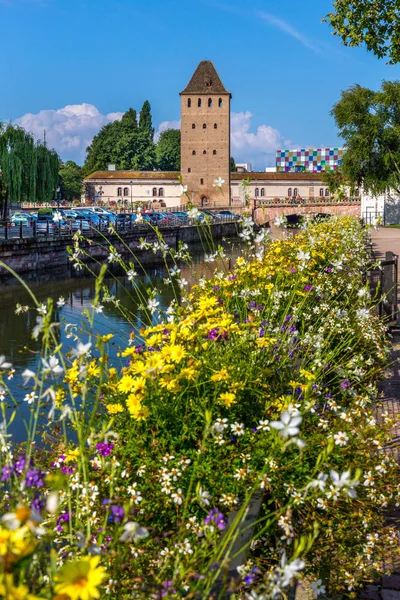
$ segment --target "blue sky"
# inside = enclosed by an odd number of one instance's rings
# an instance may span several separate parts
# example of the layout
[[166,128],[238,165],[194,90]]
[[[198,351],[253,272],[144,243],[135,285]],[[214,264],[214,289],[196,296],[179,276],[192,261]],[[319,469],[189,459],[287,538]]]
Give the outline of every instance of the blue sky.
[[82,162],[86,145],[101,126],[120,115],[131,106],[139,109],[146,98],[150,100],[156,129],[179,124],[179,93],[185,86],[200,60],[209,59],[213,61],[225,85],[232,93],[232,152],[237,161],[249,161],[259,168],[273,163],[273,152],[278,147],[330,146],[340,144],[330,110],[342,90],[355,83],[376,88],[383,79],[400,79],[400,66],[389,66],[362,49],[344,48],[320,19],[331,9],[331,0],[287,0],[280,2],[271,0],[149,0],[0,0],[0,65],[2,76],[0,100],[0,121],[15,120],[38,136],[46,129],[49,142],[65,159],[72,158]]

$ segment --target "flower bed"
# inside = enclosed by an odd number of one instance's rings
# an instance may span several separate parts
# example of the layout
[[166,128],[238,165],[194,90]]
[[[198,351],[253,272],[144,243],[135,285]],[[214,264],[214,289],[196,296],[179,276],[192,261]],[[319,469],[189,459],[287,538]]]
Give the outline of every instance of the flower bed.
[[[92,336],[87,344],[79,340],[70,354],[57,345],[50,302],[42,311],[43,361],[38,373],[25,372],[26,392],[31,399],[33,428],[44,402],[51,400],[50,418],[62,432],[50,448],[34,454],[30,444],[19,459],[3,434],[3,524],[0,531],[1,584],[0,595],[19,586],[21,598],[88,599],[107,595],[111,598],[211,597],[217,581],[235,598],[271,598],[286,588],[295,576],[307,574],[314,579],[317,592],[351,591],[382,568],[389,551],[398,555],[399,541],[395,529],[384,527],[382,508],[397,501],[396,465],[383,448],[391,420],[386,414],[378,424],[372,409],[377,396],[376,383],[389,356],[384,327],[371,310],[370,295],[362,280],[368,260],[363,230],[355,219],[341,218],[314,225],[293,238],[266,243],[263,233],[252,239],[252,223],[245,219],[242,237],[249,242],[250,253],[238,259],[234,270],[217,272],[211,280],[202,280],[185,297],[181,307],[172,307],[166,320],[142,331],[140,342],[121,351],[121,367],[109,364],[106,348],[111,336]],[[234,581],[224,581],[237,534],[254,491],[262,489],[264,497],[248,558]],[[74,430],[75,442],[68,441],[68,422]],[[237,509],[237,516],[228,528],[227,516]],[[2,358],[3,386],[9,367]],[[101,296],[101,276],[97,288]]]

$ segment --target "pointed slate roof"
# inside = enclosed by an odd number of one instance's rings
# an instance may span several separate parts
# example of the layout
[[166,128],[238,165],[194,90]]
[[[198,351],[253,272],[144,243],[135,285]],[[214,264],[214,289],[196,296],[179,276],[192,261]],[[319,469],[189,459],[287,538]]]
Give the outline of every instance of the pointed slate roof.
[[188,84],[181,94],[230,94],[226,89],[223,84],[212,62],[212,61],[205,60],[200,62]]

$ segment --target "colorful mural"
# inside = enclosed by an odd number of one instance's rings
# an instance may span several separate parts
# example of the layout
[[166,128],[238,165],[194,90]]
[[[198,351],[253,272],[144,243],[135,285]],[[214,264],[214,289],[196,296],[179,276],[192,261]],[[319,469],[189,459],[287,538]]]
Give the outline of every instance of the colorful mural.
[[319,148],[317,149],[283,150],[277,150],[276,155],[276,168],[277,172],[320,172],[337,170],[342,163],[344,150],[341,148]]

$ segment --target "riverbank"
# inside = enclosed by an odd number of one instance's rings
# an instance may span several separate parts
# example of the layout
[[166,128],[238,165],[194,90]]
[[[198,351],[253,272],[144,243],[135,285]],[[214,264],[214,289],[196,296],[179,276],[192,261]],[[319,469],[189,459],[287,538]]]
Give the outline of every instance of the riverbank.
[[[68,248],[73,247],[73,236],[57,236],[51,235],[40,238],[12,239],[0,241],[0,260],[17,273],[25,273],[60,267],[68,264],[69,258]],[[123,237],[115,234],[105,234],[91,235],[90,239],[84,239],[79,243],[83,253],[81,257],[85,261],[96,260],[103,262],[108,258],[110,245],[123,257],[134,254],[137,261],[146,264],[156,264],[164,261],[161,256],[140,248],[141,240],[145,239],[152,244],[158,241],[156,231],[145,226],[139,226],[133,231],[126,233]],[[163,242],[170,247],[178,249],[180,243],[193,244],[204,243],[204,251],[211,250],[207,247],[210,239],[215,240],[237,236],[240,230],[240,225],[236,222],[219,223],[206,226],[181,226],[162,229]],[[4,267],[0,267],[0,277],[7,275],[7,271]]]

